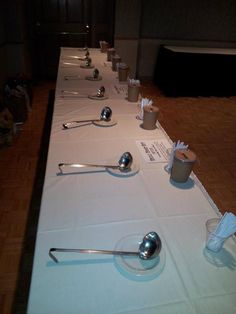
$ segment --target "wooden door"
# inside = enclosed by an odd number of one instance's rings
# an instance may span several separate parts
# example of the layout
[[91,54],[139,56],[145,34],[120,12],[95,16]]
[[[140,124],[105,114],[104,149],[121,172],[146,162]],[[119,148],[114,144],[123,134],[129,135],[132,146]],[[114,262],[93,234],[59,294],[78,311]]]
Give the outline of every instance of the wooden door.
[[48,77],[55,78],[57,73],[58,64],[60,51],[60,47],[99,47],[99,40],[105,40],[113,44],[114,14],[114,6],[115,0],[28,0],[27,5],[28,15],[28,24],[30,28],[33,65],[33,76],[44,78]]

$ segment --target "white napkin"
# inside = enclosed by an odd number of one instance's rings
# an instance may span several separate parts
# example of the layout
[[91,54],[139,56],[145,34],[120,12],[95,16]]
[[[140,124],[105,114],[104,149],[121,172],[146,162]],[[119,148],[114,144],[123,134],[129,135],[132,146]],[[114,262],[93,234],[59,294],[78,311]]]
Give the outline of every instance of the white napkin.
[[103,44],[107,44],[107,42],[105,41],[99,41],[100,47],[101,49],[102,47]]
[[140,86],[140,80],[130,79],[129,77],[128,82],[128,84],[134,86]]
[[136,118],[140,120],[143,120],[143,115],[145,105],[146,106],[151,106],[153,103],[153,101],[148,99],[149,98],[142,98],[140,105],[140,109],[141,108],[139,113]]
[[174,152],[178,149],[187,149],[188,147],[189,146],[183,143],[185,142],[181,142],[179,139],[178,142],[174,142],[169,155],[168,166],[167,164],[166,169],[169,173],[171,169],[172,168],[174,156]]
[[120,62],[119,64],[119,62],[115,65],[117,66],[117,70],[118,72],[119,68],[124,69],[128,68],[128,65],[125,63]]
[[229,212],[225,212],[225,213],[221,219],[214,232],[214,233],[209,236],[207,240],[207,245],[206,243],[207,248],[215,252],[216,252],[223,246],[224,240],[231,236],[232,235],[236,232],[236,217],[233,213]]
[[215,235],[226,238],[230,237],[230,236],[236,232],[236,217],[233,213],[229,212],[225,212],[225,213],[221,219],[214,233],[215,233]]

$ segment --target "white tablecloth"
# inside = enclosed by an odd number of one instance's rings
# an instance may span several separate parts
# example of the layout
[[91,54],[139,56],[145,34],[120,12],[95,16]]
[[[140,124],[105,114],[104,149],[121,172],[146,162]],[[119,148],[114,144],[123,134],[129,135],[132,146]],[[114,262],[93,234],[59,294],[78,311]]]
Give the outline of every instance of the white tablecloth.
[[[228,239],[222,251],[215,256],[204,249],[206,234],[205,223],[207,219],[219,215],[218,210],[194,174],[186,184],[175,184],[170,181],[168,173],[164,169],[165,163],[146,163],[135,141],[167,139],[167,135],[158,123],[156,130],[148,131],[141,128],[141,121],[135,118],[139,110],[138,103],[129,103],[126,98],[127,84],[119,84],[116,72],[111,72],[111,64],[106,61],[106,55],[95,49],[90,50],[91,61],[99,70],[103,80],[96,82],[85,80],[85,76],[92,74],[93,69],[84,69],[80,67],[81,62],[72,57],[85,54],[75,48],[62,48],[57,82],[56,95],[45,180],[38,229],[28,309],[28,313],[36,314],[67,313],[81,313],[86,314],[103,313],[161,313],[165,314],[180,313],[215,313],[236,313],[236,247],[233,239]],[[162,273],[138,276],[124,270],[113,256],[64,253],[57,254],[60,261],[57,265],[48,257],[50,247],[113,249],[123,237],[137,234],[141,236],[152,230],[156,231],[161,238],[165,255],[165,264]],[[124,151],[131,151],[139,171],[132,176],[118,177],[101,168],[63,175],[59,174],[58,162],[115,163]],[[101,110],[105,105],[110,106],[113,112],[112,118],[118,123],[111,127],[100,127],[90,124],[68,130],[62,129],[62,123],[74,120],[99,117]],[[93,94],[101,85],[105,86],[108,99],[101,101],[75,97],[61,97],[63,90],[76,91],[82,94]],[[64,80],[67,75],[78,75],[79,79],[73,80]]]

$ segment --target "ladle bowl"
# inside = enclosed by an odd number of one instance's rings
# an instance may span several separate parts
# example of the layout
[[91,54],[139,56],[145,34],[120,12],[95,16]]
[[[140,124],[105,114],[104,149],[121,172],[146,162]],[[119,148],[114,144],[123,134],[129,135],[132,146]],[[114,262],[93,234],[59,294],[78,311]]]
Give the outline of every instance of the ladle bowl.
[[77,249],[55,248],[50,248],[49,253],[50,259],[51,257],[54,262],[58,263],[58,260],[53,253],[54,252],[68,252],[94,254],[106,254],[119,255],[136,256],[143,260],[153,259],[154,258],[158,256],[161,250],[162,244],[161,245],[161,240],[157,233],[153,231],[151,231],[145,235],[140,245],[139,246],[139,250],[135,252],[130,251],[108,250],[85,249]]
[[158,256],[160,252],[162,247],[162,243],[160,238],[156,232],[152,231],[145,235],[142,242],[139,247],[139,257],[144,260],[151,259],[152,259]]
[[102,109],[100,117],[100,120],[105,121],[110,121],[112,115],[112,111],[110,107],[106,106]]
[[93,72],[93,78],[96,79],[99,77],[99,71],[96,67]]
[[99,97],[104,97],[105,92],[105,88],[106,87],[102,86],[97,90],[97,92],[96,96]]
[[92,59],[90,57],[86,57],[85,62],[86,67],[90,67],[91,65]]
[[130,168],[132,164],[133,160],[133,158],[130,152],[127,152],[123,153],[119,160],[119,163],[118,161],[120,171],[124,171]]

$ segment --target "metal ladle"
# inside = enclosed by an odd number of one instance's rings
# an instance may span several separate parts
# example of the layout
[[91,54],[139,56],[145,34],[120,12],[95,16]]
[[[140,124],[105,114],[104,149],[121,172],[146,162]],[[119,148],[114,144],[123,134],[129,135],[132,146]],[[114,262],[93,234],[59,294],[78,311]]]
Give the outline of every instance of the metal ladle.
[[81,253],[106,254],[119,255],[136,256],[143,260],[153,259],[154,258],[158,256],[160,252],[162,247],[162,243],[160,238],[156,232],[152,231],[147,234],[144,237],[140,245],[139,246],[139,250],[136,252],[125,251],[113,250],[107,250],[85,249],[76,249],[54,248],[50,248],[49,252],[49,256],[51,257],[54,262],[58,263],[58,260],[52,252],[70,252]]
[[91,167],[105,168],[118,169],[122,172],[129,170],[133,161],[133,158],[130,152],[126,152],[122,154],[118,162],[118,165],[107,165],[89,164],[70,163],[59,163],[58,166],[61,173],[63,173],[62,168],[67,166],[72,167],[78,168]]
[[88,49],[87,49],[85,54],[85,58],[88,58],[90,54]]
[[[63,94],[67,94],[73,96],[71,95],[81,98],[86,98],[89,96],[87,95],[81,94],[77,91],[69,90],[61,90],[62,95]],[[105,88],[106,87],[102,86],[97,90],[96,96],[95,94],[94,97],[104,97],[105,92]]]
[[93,72],[93,77],[94,79],[98,79],[99,75],[99,71],[96,67]]
[[105,88],[106,87],[102,86],[97,90],[97,92],[96,96],[99,97],[104,97],[105,92]]
[[84,57],[77,57],[78,60],[85,60],[86,61],[89,57],[90,53],[89,53],[88,49],[84,49],[86,52]]
[[106,122],[110,121],[112,115],[112,111],[110,107],[106,106],[102,109],[100,116],[100,119],[92,119],[84,120],[80,120],[64,123],[63,126],[64,129],[69,129],[71,125],[77,124],[85,122],[91,122],[102,121],[106,121]]
[[86,67],[90,67],[91,65],[92,59],[88,57],[86,57],[85,60],[85,65]]

